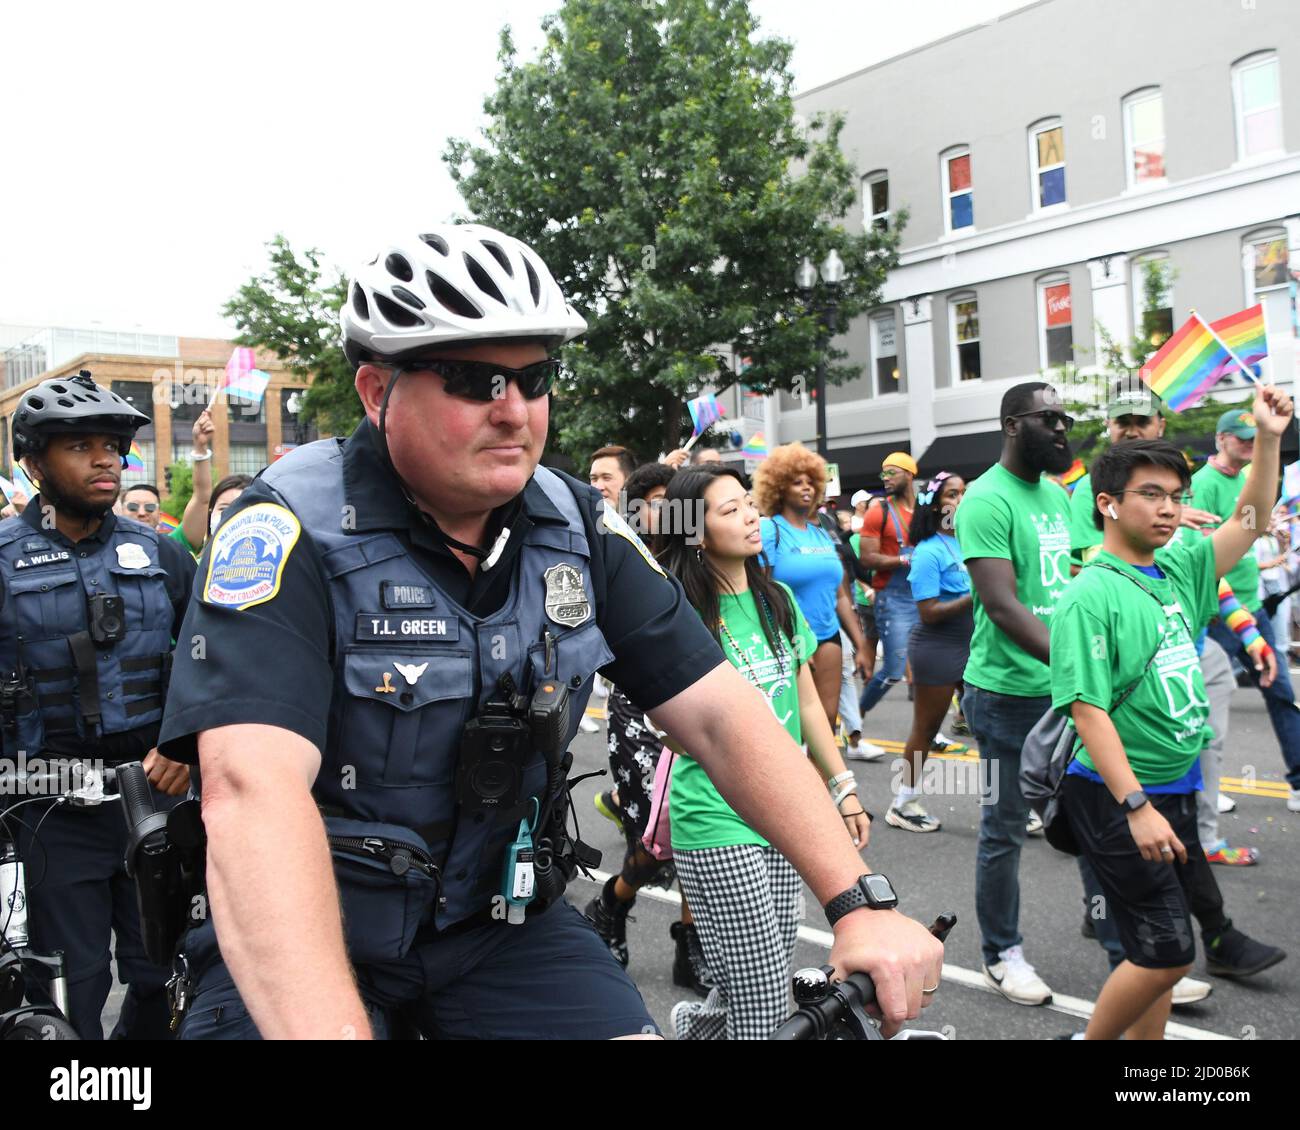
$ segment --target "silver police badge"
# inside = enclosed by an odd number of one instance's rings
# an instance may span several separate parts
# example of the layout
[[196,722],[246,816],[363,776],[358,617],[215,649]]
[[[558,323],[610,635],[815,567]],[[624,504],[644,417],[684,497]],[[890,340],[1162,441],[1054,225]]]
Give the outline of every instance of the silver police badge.
[[590,618],[591,610],[581,573],[570,564],[558,564],[545,571],[545,610],[548,618],[559,625],[569,627],[578,625]]

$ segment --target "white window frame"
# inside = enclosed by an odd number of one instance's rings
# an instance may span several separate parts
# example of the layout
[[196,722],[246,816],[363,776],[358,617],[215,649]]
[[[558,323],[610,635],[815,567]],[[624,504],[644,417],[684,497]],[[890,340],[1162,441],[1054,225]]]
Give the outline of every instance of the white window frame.
[[[1040,356],[1039,370],[1046,371],[1051,367],[1048,360],[1047,333],[1046,289],[1063,283],[1071,285],[1071,341],[1073,346],[1078,344],[1073,332],[1074,328],[1073,313],[1073,280],[1068,272],[1058,272],[1036,279],[1036,310]],[[1072,349],[1071,357],[1067,359],[1066,364],[1073,364],[1075,359]]]
[[[1160,100],[1163,121],[1163,93],[1159,86],[1151,86],[1134,91],[1122,100],[1122,115],[1124,134],[1124,148],[1126,167],[1126,183],[1129,191],[1143,191],[1168,185],[1167,167],[1166,163],[1166,174],[1162,177],[1138,180],[1135,173],[1135,143],[1131,118],[1133,109],[1141,104],[1154,100]],[[1167,142],[1167,130],[1159,137],[1162,144],[1162,158],[1168,158],[1164,147]]]
[[[1136,337],[1140,331],[1143,312],[1143,277],[1145,265],[1152,262],[1160,262],[1166,278],[1166,289],[1170,308],[1176,312],[1173,280],[1170,276],[1172,265],[1169,253],[1165,250],[1145,253],[1133,259],[1130,264],[1131,272],[1130,279],[1132,328],[1131,337]],[[1175,322],[1174,331],[1178,328]]]
[[[1068,160],[1042,167],[1038,166],[1038,134],[1057,128],[1061,128],[1064,142],[1064,132],[1062,120],[1058,117],[1043,119],[1030,125],[1027,131],[1027,142],[1031,180],[1031,205],[1033,214],[1051,214],[1065,210],[1069,207]],[[1042,206],[1040,202],[1039,174],[1057,168],[1067,169],[1066,195],[1065,200],[1057,204]]]
[[1285,136],[1280,124],[1279,146],[1261,153],[1248,155],[1245,151],[1246,137],[1242,99],[1242,73],[1270,62],[1277,69],[1279,100],[1275,107],[1279,110],[1279,119],[1282,110],[1280,64],[1276,51],[1268,50],[1250,55],[1234,63],[1231,72],[1237,159],[1237,164],[1268,160],[1285,152]]
[[[949,386],[953,388],[967,386],[961,376],[959,342],[957,332],[957,308],[959,303],[975,302],[977,306],[977,318],[979,314],[979,302],[978,295],[974,290],[958,292],[948,297],[948,329],[950,348],[949,352],[950,376]],[[975,344],[982,346],[982,331],[975,339]],[[980,350],[981,375],[978,379],[982,382],[982,348]]]
[[[899,338],[901,318],[896,307],[887,307],[873,312],[869,315],[868,338],[872,394],[873,398],[898,394],[906,379],[902,369],[899,347]],[[892,319],[894,327],[894,351],[893,356],[900,373],[899,388],[885,389],[879,383],[877,360],[881,357],[877,350],[877,324],[887,318]]]
[[871,172],[861,178],[862,198],[862,208],[864,231],[868,232],[874,229],[875,221],[880,220],[885,220],[885,231],[891,230],[892,222],[892,210],[887,206],[883,212],[875,213],[871,211],[871,186],[883,181],[888,185],[889,178],[888,171],[882,169]]
[[[971,188],[950,193],[948,186],[950,182],[948,172],[949,163],[953,160],[965,156],[969,157],[971,152],[968,144],[949,148],[940,154],[940,181],[943,221],[945,235],[968,235],[977,231],[977,225],[973,218],[973,188],[974,178],[973,159],[971,163]],[[972,201],[972,224],[959,228],[952,228],[951,197],[964,193],[970,194]]]

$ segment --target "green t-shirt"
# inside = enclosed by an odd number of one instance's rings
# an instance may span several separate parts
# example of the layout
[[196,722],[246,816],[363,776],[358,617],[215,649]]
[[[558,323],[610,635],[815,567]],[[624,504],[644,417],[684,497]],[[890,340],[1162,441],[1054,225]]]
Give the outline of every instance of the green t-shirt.
[[[855,579],[852,584],[855,604],[866,607],[870,605],[870,601],[865,593],[865,587]],[[852,553],[855,559],[860,560],[860,534],[852,534],[849,540]]]
[[[817,642],[787,585],[783,585],[795,619],[794,643],[783,639],[779,660],[771,651],[752,592],[720,596],[720,613],[728,632],[720,632],[722,648],[729,662],[762,690],[775,716],[797,744],[802,744],[797,683],[798,668],[815,650]],[[743,845],[769,846],[767,841],[748,826],[719,793],[701,766],[689,755],[678,755],[673,766],[670,793],[671,835],[674,851]],[[727,634],[743,649],[743,657],[737,656]]]
[[[1053,708],[1069,716],[1069,707],[1076,699],[1110,712],[1133,772],[1144,786],[1166,784],[1185,776],[1210,736],[1208,700],[1194,639],[1219,610],[1213,541],[1207,538],[1173,543],[1155,552],[1155,561],[1166,577],[1149,577],[1105,550],[1080,572],[1059,605],[1051,625],[1051,680]],[[1118,711],[1111,711],[1115,700],[1138,678],[1159,642],[1159,652],[1135,690]],[[1085,748],[1077,755],[1081,764],[1096,773],[1096,767]],[[1136,578],[1159,599],[1159,603],[1126,577]],[[1104,562],[1127,575],[1123,577],[1098,565]]]
[[[1249,464],[1235,476],[1226,475],[1208,462],[1191,477],[1191,485],[1195,507],[1208,511],[1226,520],[1233,516],[1249,470]],[[1256,612],[1260,607],[1258,564],[1253,546],[1225,576],[1239,602],[1249,611]],[[1219,527],[1217,523],[1202,527],[1203,533],[1208,534]],[[1267,514],[1262,519],[1267,522]]]
[[197,560],[202,551],[194,548],[189,542],[185,534],[182,526],[178,526],[166,536],[177,541]]
[[1078,563],[1091,559],[1091,555],[1084,551],[1102,545],[1103,533],[1096,528],[1092,515],[1095,507],[1090,474],[1085,474],[1075,485],[1070,501],[1071,519],[1071,544],[1072,558]]
[[[965,563],[978,558],[1000,558],[1012,561],[1016,579],[1016,598],[1036,616],[1047,623],[1070,581],[1070,500],[1065,488],[1046,478],[1029,484],[998,463],[972,482],[955,514],[955,530]],[[977,592],[972,584],[974,629],[963,681],[987,691],[1024,697],[1041,697],[1050,694],[1049,667],[1015,645],[990,619]]]

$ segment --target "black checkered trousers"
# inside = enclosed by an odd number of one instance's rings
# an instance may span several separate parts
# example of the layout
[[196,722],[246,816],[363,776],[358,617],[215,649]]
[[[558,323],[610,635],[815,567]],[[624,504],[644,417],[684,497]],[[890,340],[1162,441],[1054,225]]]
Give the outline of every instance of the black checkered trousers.
[[700,936],[706,962],[716,986],[703,1003],[695,1002],[684,1011],[678,1030],[681,1039],[766,1039],[788,1017],[791,966],[801,912],[801,881],[793,866],[772,846],[738,845],[674,852],[677,873]]

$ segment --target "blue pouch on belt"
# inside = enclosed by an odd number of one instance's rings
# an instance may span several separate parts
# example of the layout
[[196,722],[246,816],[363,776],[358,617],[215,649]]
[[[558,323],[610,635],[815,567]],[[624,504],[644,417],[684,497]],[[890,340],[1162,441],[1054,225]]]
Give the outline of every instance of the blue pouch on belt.
[[347,949],[352,963],[373,963],[399,960],[407,954],[419,926],[432,916],[441,887],[441,874],[424,839],[412,829],[396,825],[324,816],[339,891]]

